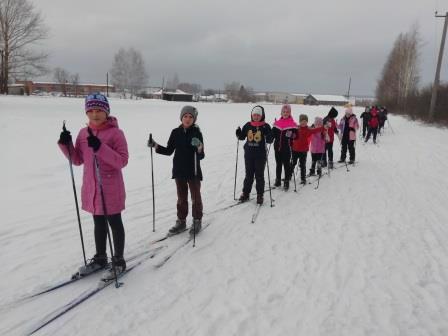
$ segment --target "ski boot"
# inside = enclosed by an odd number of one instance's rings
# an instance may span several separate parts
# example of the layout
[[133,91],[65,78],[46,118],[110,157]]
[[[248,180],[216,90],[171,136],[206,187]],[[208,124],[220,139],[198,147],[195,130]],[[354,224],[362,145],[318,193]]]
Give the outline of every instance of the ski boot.
[[263,194],[259,194],[257,195],[257,199],[256,203],[260,205],[262,205],[264,201],[264,199]]
[[284,181],[284,189],[286,192],[289,188],[289,181],[290,180],[286,179]]
[[314,169],[310,169],[309,174],[309,176],[315,176],[315,170]]
[[333,161],[330,161],[328,164],[329,169],[334,169],[334,166]]
[[239,202],[243,203],[244,202],[248,201],[249,199],[249,195],[250,194],[246,193],[243,192],[240,197],[239,200]]
[[189,233],[190,235],[197,234],[201,231],[202,227],[202,223],[201,219],[194,219],[191,227]]
[[277,178],[275,181],[274,186],[275,187],[280,187],[281,185],[281,180]]
[[119,277],[126,269],[126,263],[123,257],[114,256],[112,259],[112,264],[103,274],[101,278],[104,281],[109,281],[115,279],[115,276]]
[[86,265],[80,267],[78,273],[80,277],[85,276],[98,270],[103,269],[107,266],[108,262],[107,261],[107,256],[106,254],[102,255],[99,254],[95,254],[92,259],[90,259]]
[[184,219],[177,219],[176,221],[176,225],[169,229],[168,234],[169,235],[175,235],[180,233],[186,230],[186,220]]

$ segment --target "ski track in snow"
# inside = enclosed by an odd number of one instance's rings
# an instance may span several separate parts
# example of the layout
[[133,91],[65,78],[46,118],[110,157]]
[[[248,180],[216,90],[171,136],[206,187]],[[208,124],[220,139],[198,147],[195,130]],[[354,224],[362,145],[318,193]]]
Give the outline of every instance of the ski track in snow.
[[[146,261],[123,278],[124,286],[117,290],[111,286],[41,330],[36,335],[71,335],[95,333],[114,335],[448,335],[448,294],[447,223],[448,160],[445,147],[447,131],[391,116],[391,125],[379,139],[378,145],[357,143],[357,163],[347,171],[342,167],[321,178],[319,188],[315,190],[316,182],[294,191],[293,182],[288,193],[278,188],[272,191],[275,207],[270,207],[269,192],[265,192],[265,202],[255,223],[250,223],[255,206],[253,201],[220,211],[215,211],[233,203],[236,145],[234,129],[248,120],[251,104],[198,104],[200,125],[204,133],[206,157],[202,163],[205,178],[202,187],[206,229],[197,237],[195,249],[190,243],[178,249],[188,238],[188,232],[154,245],[148,243],[162,237],[175,220],[175,187],[171,177],[171,157],[154,156],[156,203],[156,232],[152,233],[152,200],[149,152],[144,145],[150,131],[159,143],[166,142],[171,129],[177,126],[181,103],[112,100],[112,110],[128,138],[131,159],[124,171],[127,190],[127,208],[123,215],[126,232],[126,255],[130,256],[157,246],[165,246],[154,258]],[[99,276],[93,276],[47,294],[19,303],[14,301],[71,275],[82,259],[68,165],[58,150],[56,141],[64,118],[74,137],[85,122],[81,99],[0,97],[0,141],[16,145],[6,148],[5,171],[0,178],[2,213],[6,215],[0,226],[0,251],[4,273],[0,281],[0,334],[22,335],[27,333],[46,315],[97,283]],[[93,225],[89,215],[81,212],[87,256],[94,254]],[[292,114],[325,115],[330,107],[294,106]],[[240,142],[236,197],[240,195],[244,172],[244,150]],[[269,122],[279,115],[280,106],[265,105]],[[80,194],[81,169],[75,167],[75,179]],[[275,176],[275,161],[270,154],[271,181]],[[174,252],[173,256],[160,268],[154,267]],[[334,143],[335,160],[339,159],[339,145]]]

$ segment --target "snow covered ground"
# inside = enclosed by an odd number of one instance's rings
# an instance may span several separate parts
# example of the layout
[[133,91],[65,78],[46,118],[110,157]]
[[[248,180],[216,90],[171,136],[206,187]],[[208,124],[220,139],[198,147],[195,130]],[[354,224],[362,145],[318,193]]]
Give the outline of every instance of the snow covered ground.
[[[206,156],[203,162],[204,180],[202,187],[206,228],[197,238],[195,249],[190,244],[180,247],[187,239],[188,233],[151,245],[151,241],[164,235],[175,220],[175,187],[171,177],[171,157],[155,155],[156,233],[152,233],[152,209],[150,155],[146,142],[150,131],[157,142],[166,143],[171,129],[179,124],[180,103],[112,100],[111,107],[128,139],[130,160],[124,171],[127,190],[127,208],[123,215],[126,232],[126,258],[161,247],[143,262],[123,278],[124,286],[118,289],[110,286],[40,330],[37,335],[387,335],[448,335],[448,211],[447,206],[448,180],[447,131],[390,116],[390,126],[376,144],[357,145],[357,164],[347,172],[344,166],[321,178],[319,189],[315,190],[316,183],[295,191],[272,190],[275,207],[269,207],[269,192],[255,225],[250,223],[255,206],[253,202],[222,210],[233,203],[236,144],[234,129],[248,120],[252,104],[195,104],[199,110],[198,122],[204,133]],[[19,300],[69,276],[83,262],[68,164],[56,145],[63,119],[75,136],[86,121],[82,100],[44,97],[0,97],[0,138],[2,157],[0,180],[0,250],[2,273],[0,280],[0,335],[27,335],[55,311],[98,283],[97,275],[32,299]],[[88,257],[94,253],[91,215],[81,212]],[[293,115],[325,116],[330,108],[293,105]],[[237,196],[241,189],[244,169],[242,143],[239,153]],[[280,105],[266,105],[268,122],[279,116]],[[82,169],[74,168],[79,193]],[[275,169],[272,152],[270,158],[271,180]],[[339,159],[339,145],[335,143],[335,158]]]

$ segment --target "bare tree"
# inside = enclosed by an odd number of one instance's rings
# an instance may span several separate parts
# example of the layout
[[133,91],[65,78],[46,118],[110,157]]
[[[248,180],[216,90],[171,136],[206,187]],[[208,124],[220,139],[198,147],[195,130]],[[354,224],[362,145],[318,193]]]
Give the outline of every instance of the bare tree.
[[175,73],[172,79],[168,80],[166,85],[166,89],[176,91],[174,90],[178,89],[179,83],[179,78],[177,73]]
[[396,40],[393,47],[383,68],[381,77],[377,84],[376,95],[379,102],[390,107],[406,110],[408,98],[418,93],[419,73],[419,51],[420,42],[418,28],[415,24],[407,34],[401,33]]
[[194,94],[198,94],[202,91],[201,86],[201,85],[193,83],[179,83],[177,86],[178,89],[188,93]]
[[3,50],[3,56],[2,83],[0,83],[0,92],[7,93],[9,79],[26,78],[43,74],[47,72],[45,65],[47,58],[47,53],[33,51],[31,47],[47,37],[48,32],[40,13],[35,11],[34,6],[26,0],[0,0],[0,49]]
[[125,97],[128,90],[131,94],[131,96],[136,95],[137,91],[146,85],[148,78],[143,58],[140,52],[132,48],[126,50],[121,47],[115,56],[111,71],[112,82],[117,88],[117,89],[122,91]]
[[70,76],[69,72],[62,68],[57,67],[57,68],[54,69],[54,79],[60,86],[60,91],[64,94],[62,95],[67,96],[67,86],[69,83]]
[[70,82],[72,86],[71,92],[77,97],[79,95],[79,91],[78,90],[80,81],[80,77],[78,73],[74,74],[71,74],[70,77]]

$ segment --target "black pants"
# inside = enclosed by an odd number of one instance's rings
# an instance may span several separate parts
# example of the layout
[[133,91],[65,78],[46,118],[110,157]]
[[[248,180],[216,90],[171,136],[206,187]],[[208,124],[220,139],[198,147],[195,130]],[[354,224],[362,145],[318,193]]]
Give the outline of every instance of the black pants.
[[366,135],[366,133],[368,128],[368,124],[367,122],[363,122],[362,125],[362,133],[363,139]]
[[245,155],[245,177],[243,187],[243,193],[248,194],[250,193],[252,188],[253,182],[255,176],[256,184],[256,191],[258,195],[263,195],[265,186],[264,173],[265,166],[266,162],[266,157],[260,157]]
[[[125,233],[121,216],[121,212],[120,214],[108,215],[107,217],[109,224],[111,228],[113,238],[114,252],[116,257],[123,257],[124,248],[125,244]],[[94,232],[96,248],[96,253],[99,255],[106,255],[107,237],[107,227],[106,216],[102,215],[93,215],[94,225]]]
[[297,152],[293,151],[292,156],[292,165],[291,170],[294,171],[296,165],[298,160],[299,160],[299,164],[301,180],[304,181],[305,181],[306,177],[306,168],[307,152]]
[[365,142],[368,142],[369,139],[371,134],[373,134],[373,142],[376,143],[376,140],[378,129],[377,127],[373,128],[374,127],[370,127],[368,131],[367,135],[365,139]]
[[355,140],[344,140],[344,138],[341,142],[341,156],[340,160],[343,161],[347,160],[346,159],[346,155],[347,151],[348,148],[349,153],[349,157],[350,161],[355,161],[355,148],[354,143],[355,145]]
[[322,159],[324,165],[326,166],[327,164],[327,151],[328,153],[328,160],[329,162],[333,162],[333,143],[326,143],[325,146],[326,151],[323,156]]
[[285,180],[289,180],[291,177],[291,153],[288,149],[288,151],[275,151],[276,169],[276,180],[281,180],[282,167],[284,167],[285,175]]
[[319,162],[317,169],[318,173],[322,172],[321,171],[321,163],[322,158],[324,155],[324,153],[311,153],[312,161],[310,172],[314,173],[316,168],[316,164]]

